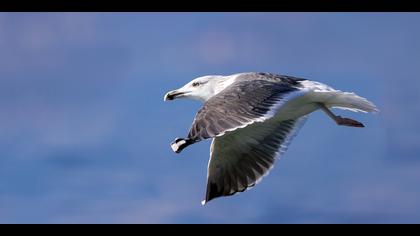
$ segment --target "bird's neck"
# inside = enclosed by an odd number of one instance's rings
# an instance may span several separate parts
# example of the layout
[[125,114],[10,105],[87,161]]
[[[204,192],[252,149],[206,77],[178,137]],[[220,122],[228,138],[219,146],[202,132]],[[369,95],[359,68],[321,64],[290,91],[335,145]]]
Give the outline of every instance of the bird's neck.
[[221,77],[218,79],[214,89],[214,95],[212,96],[216,95],[222,91],[226,88],[230,86],[236,80],[237,76],[236,75],[233,75],[229,76],[225,76]]
[[208,85],[207,89],[201,91],[198,95],[189,97],[192,99],[197,100],[198,100],[204,103],[205,102],[222,91],[229,86],[234,82],[237,76],[235,75],[231,75],[233,76],[214,76],[214,78],[208,82],[212,84]]

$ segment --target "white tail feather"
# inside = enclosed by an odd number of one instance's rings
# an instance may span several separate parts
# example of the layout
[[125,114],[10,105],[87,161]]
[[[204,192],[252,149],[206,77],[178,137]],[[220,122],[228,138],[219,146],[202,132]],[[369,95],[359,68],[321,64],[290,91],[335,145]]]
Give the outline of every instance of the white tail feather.
[[310,99],[315,102],[319,102],[324,103],[327,107],[343,109],[358,112],[370,112],[375,113],[379,112],[378,108],[371,102],[364,98],[359,96],[354,93],[338,91],[324,84],[318,82],[310,81],[305,81],[302,83],[308,90],[309,88]]
[[379,112],[379,111],[375,105],[371,102],[364,98],[357,95],[353,93],[337,91],[335,92],[329,92],[327,93],[332,93],[332,97],[326,102],[325,103],[327,107],[339,108],[342,109],[349,110],[357,112],[359,111],[362,112],[370,112],[375,113]]

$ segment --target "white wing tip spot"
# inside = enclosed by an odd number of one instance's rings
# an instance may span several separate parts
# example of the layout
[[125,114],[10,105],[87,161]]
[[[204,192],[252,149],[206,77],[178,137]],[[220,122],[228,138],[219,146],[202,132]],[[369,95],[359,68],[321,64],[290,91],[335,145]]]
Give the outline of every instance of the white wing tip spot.
[[185,140],[180,140],[180,141],[172,143],[171,146],[171,147],[174,152],[178,152],[180,146],[184,145],[186,142]]

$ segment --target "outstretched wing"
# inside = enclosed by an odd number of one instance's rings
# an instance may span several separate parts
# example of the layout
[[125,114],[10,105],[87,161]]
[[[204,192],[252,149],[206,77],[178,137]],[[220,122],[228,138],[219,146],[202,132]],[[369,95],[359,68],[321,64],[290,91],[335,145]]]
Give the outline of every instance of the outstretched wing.
[[265,80],[253,80],[251,81],[240,81],[236,82],[215,96],[209,99],[197,113],[187,137],[195,142],[205,139],[220,136],[230,131],[245,127],[255,122],[262,122],[274,116],[278,108],[292,97],[296,96],[300,94],[300,89],[289,84],[282,83]]
[[236,130],[219,137],[214,138],[210,150],[210,158],[208,168],[207,186],[206,197],[203,204],[217,197],[233,195],[238,192],[242,192],[253,186],[265,176],[272,168],[276,159],[277,155],[282,153],[286,150],[292,139],[303,125],[307,118],[307,116],[296,119],[277,122],[279,121],[271,120],[260,123],[255,123],[245,128]]

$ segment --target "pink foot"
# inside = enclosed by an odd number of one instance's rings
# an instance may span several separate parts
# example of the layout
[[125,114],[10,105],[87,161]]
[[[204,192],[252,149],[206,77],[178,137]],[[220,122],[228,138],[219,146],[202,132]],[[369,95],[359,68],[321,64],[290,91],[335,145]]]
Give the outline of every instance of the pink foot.
[[348,118],[344,118],[340,116],[337,116],[337,124],[340,125],[354,127],[365,127],[362,123],[352,119]]

